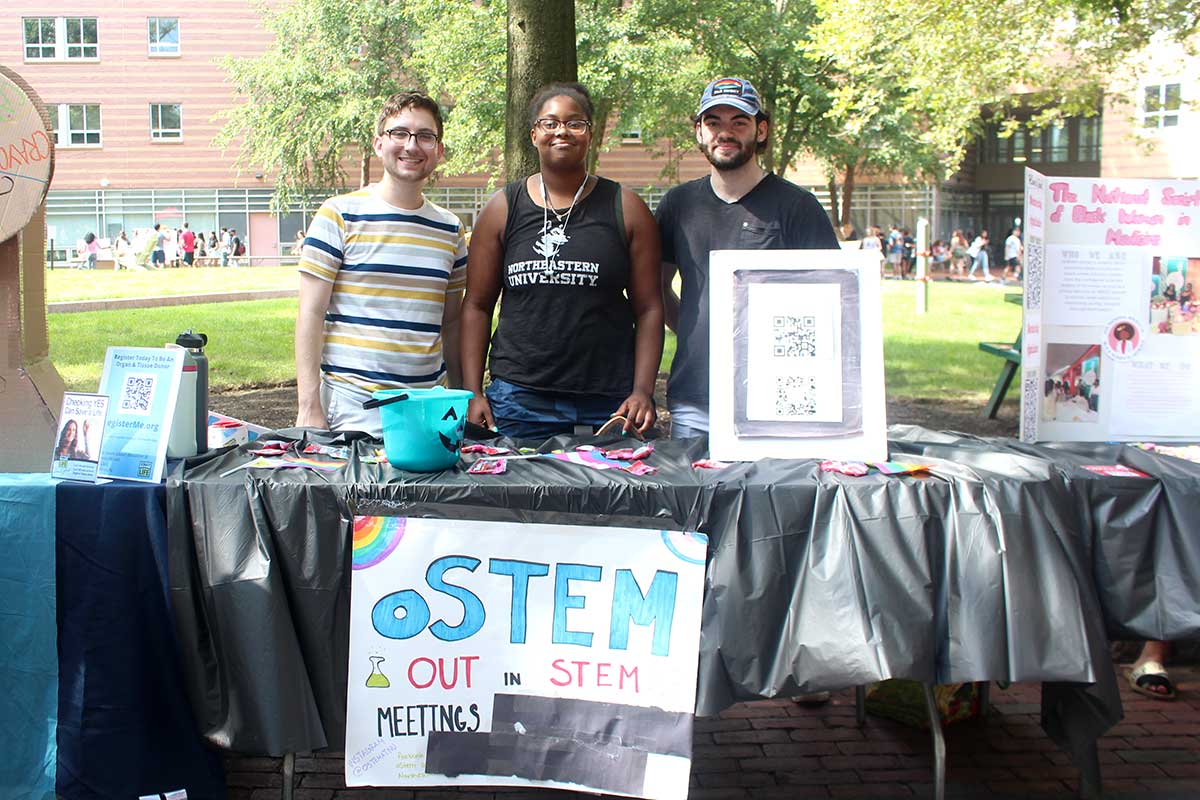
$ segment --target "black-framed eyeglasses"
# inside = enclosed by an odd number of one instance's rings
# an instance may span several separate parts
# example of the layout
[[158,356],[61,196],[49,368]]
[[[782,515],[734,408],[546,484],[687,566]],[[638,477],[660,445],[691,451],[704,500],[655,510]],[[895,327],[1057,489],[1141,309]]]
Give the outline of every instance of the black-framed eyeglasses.
[[562,125],[566,130],[573,134],[580,134],[586,132],[591,126],[591,122],[580,119],[562,120],[546,117],[548,118],[540,118],[535,121],[535,126],[547,133],[556,133]]
[[419,146],[426,148],[431,148],[435,147],[439,140],[439,136],[435,133],[427,131],[412,132],[405,128],[401,127],[396,127],[384,131],[384,134],[391,138],[392,141],[402,146],[406,145],[411,137],[416,139]]

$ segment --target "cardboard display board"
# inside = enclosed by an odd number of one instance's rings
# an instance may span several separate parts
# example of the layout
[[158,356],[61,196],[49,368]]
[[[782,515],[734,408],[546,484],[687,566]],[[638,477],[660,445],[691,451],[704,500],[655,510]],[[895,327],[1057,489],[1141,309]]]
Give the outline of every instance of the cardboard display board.
[[714,459],[734,461],[762,458],[820,458],[877,462],[887,460],[885,404],[878,260],[871,251],[825,251],[812,250],[730,251],[711,253],[710,362],[710,451]]
[[704,535],[640,529],[389,517],[355,517],[344,778],[348,786],[508,785],[554,787],[652,798],[685,798],[688,792],[702,597],[707,540]]
[[1025,283],[1022,346],[1021,439],[1025,441],[1085,441],[1192,440],[1200,437],[1200,305],[1200,181],[1048,177],[1027,168],[1025,200]]
[[18,83],[15,74],[0,70],[0,242],[14,235],[26,225],[42,202],[48,189],[53,163],[53,144],[41,114],[26,89]]
[[43,201],[53,169],[49,119],[37,94],[15,73],[0,65],[0,344],[0,431],[0,471],[45,471],[46,455],[55,438],[55,415],[61,404],[65,386],[50,361],[46,320]]

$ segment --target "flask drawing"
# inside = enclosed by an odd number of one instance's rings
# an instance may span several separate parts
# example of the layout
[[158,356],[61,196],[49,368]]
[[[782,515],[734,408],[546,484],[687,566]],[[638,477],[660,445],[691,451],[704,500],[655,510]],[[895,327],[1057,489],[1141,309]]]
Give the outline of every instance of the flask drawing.
[[380,669],[379,664],[386,660],[383,656],[370,656],[369,659],[372,665],[371,673],[366,681],[366,686],[372,688],[386,688],[390,687],[390,681]]

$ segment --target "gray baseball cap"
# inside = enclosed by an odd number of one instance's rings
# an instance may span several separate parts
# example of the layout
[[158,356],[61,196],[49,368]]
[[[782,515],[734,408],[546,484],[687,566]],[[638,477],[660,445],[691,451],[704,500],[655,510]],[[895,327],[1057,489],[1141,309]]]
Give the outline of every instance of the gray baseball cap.
[[696,116],[698,118],[706,111],[718,105],[729,105],[754,117],[761,113],[765,118],[768,114],[762,109],[759,94],[749,80],[731,77],[722,77],[711,82],[704,90]]

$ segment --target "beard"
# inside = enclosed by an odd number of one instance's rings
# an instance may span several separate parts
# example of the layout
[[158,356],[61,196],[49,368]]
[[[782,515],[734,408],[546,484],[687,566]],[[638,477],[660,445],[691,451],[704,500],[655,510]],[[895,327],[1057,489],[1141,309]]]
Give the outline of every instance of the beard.
[[755,155],[755,147],[753,142],[749,145],[740,141],[734,140],[739,147],[737,151],[727,156],[716,155],[716,150],[719,145],[729,143],[714,141],[707,145],[700,144],[700,149],[707,161],[716,169],[722,171],[730,171],[738,169],[750,161]]

